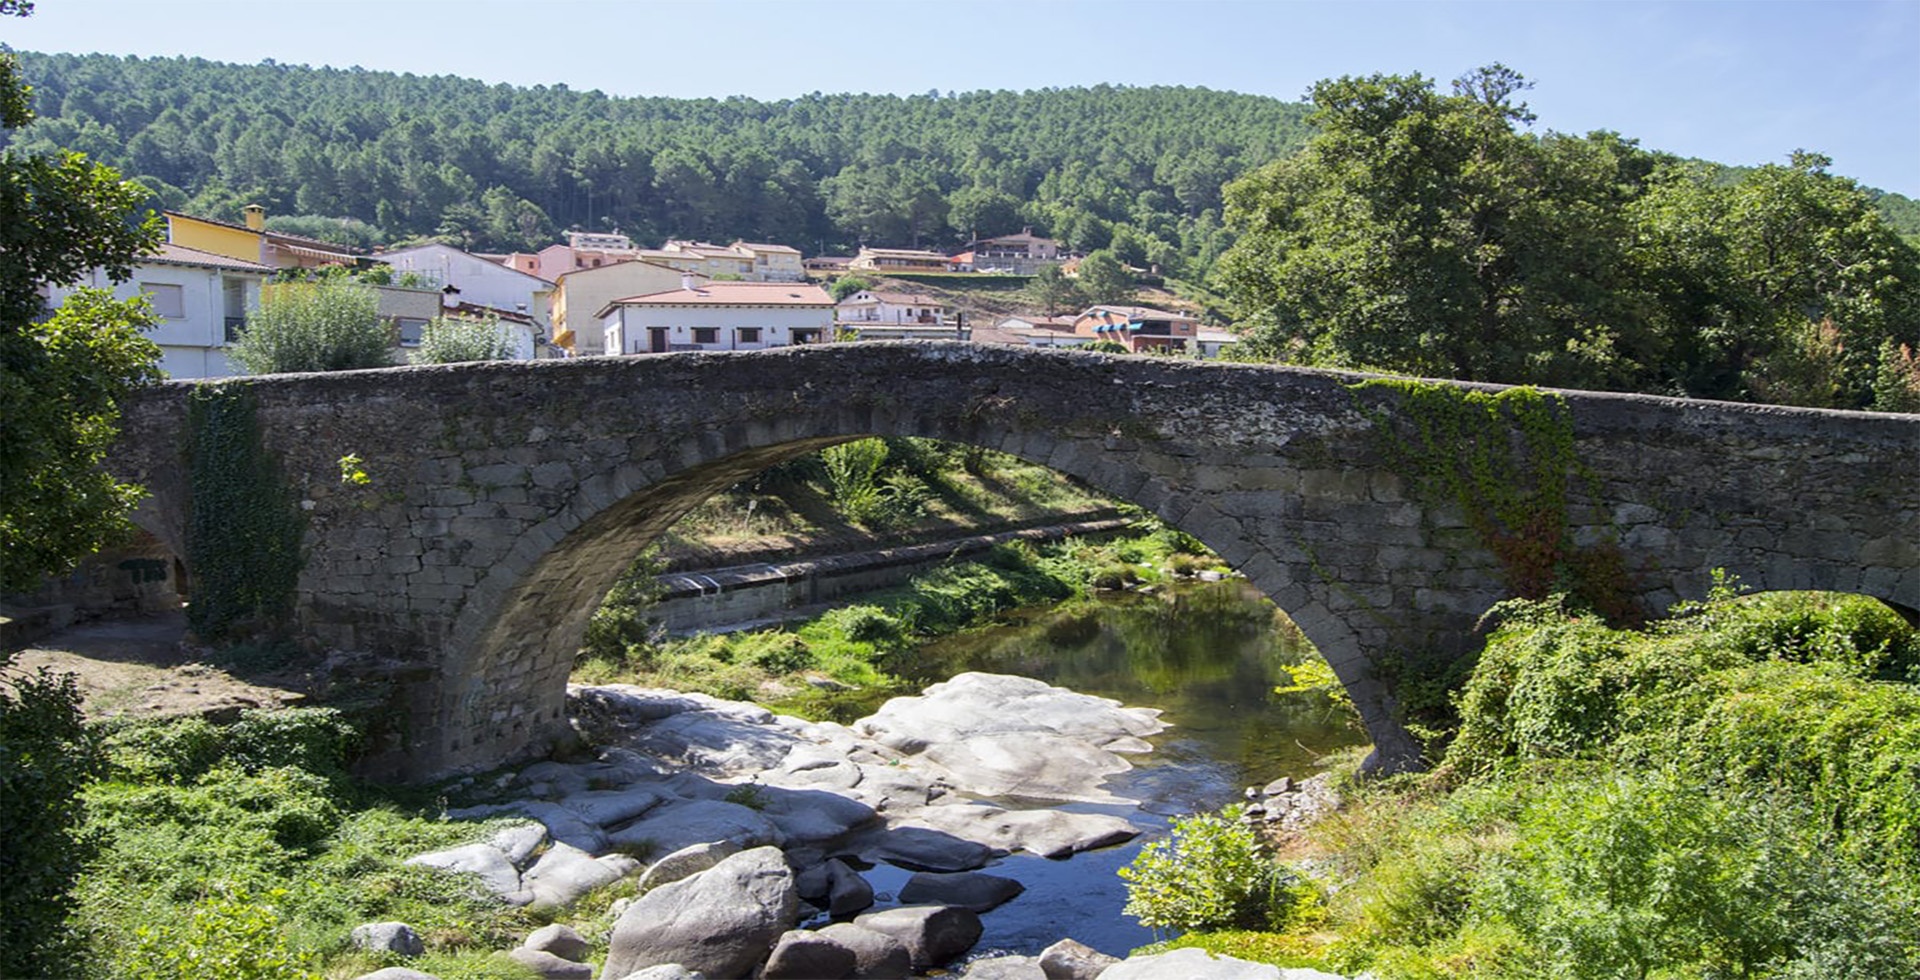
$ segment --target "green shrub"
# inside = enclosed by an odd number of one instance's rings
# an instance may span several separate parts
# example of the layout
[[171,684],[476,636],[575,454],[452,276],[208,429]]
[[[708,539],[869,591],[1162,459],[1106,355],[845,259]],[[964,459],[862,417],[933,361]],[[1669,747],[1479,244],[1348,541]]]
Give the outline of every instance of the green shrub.
[[881,469],[888,457],[889,450],[886,441],[875,438],[868,438],[835,445],[821,451],[819,455],[825,469],[834,507],[850,521],[863,524],[873,520],[880,514],[884,501],[879,480]]
[[220,726],[201,717],[127,725],[114,729],[105,740],[112,766],[122,779],[173,782],[191,781],[224,764],[251,774],[278,767],[291,767],[329,779],[343,778],[360,732],[333,708],[292,708],[279,710],[247,709],[233,725]]
[[410,361],[417,364],[443,364],[511,359],[513,355],[513,340],[507,329],[494,317],[479,319],[461,316],[440,316],[429,321],[423,329],[419,345],[411,352]]
[[[1533,946],[1547,975],[1573,977],[1850,975],[1887,977],[1916,975],[1914,909],[1898,898],[1889,901],[1867,874],[1836,860],[1823,843],[1820,825],[1777,800],[1755,801],[1715,795],[1699,784],[1664,776],[1644,776],[1565,785],[1545,794],[1521,814],[1511,861],[1484,881],[1482,914],[1498,915]],[[1805,972],[1820,963],[1850,963],[1847,975]]]
[[877,605],[862,604],[836,608],[822,615],[817,621],[822,627],[837,631],[853,642],[872,644],[884,649],[896,648],[905,641],[906,631],[900,619]]
[[814,665],[814,657],[806,642],[800,636],[783,632],[757,634],[761,639],[753,645],[741,659],[745,663],[774,675],[782,675],[800,671]]
[[1719,637],[1715,639],[1752,661],[1783,660],[1844,664],[1858,669],[1863,676],[1898,682],[1913,682],[1920,667],[1920,634],[1884,603],[1863,596],[1822,593],[1770,593],[1739,599],[1717,622]]
[[1697,686],[1647,709],[1647,722],[1616,751],[1619,759],[1634,764],[1675,766],[1698,779],[1724,782],[1731,790],[1767,794],[1811,808],[1820,826],[1831,828],[1845,853],[1863,866],[1920,876],[1920,692],[1909,685],[1864,681],[1832,666],[1773,662],[1707,674]]
[[[319,980],[308,957],[289,948],[280,915],[274,906],[250,898],[243,892],[225,889],[194,904],[187,922],[138,927],[135,931],[136,944],[122,965],[128,975],[154,980]],[[284,893],[270,893],[264,897],[270,900],[284,897]]]
[[280,283],[263,292],[260,307],[248,316],[245,330],[228,351],[230,358],[249,374],[333,371],[390,366],[393,362],[394,340],[389,327],[379,318],[377,293],[371,288],[338,278],[311,283]]
[[1288,911],[1301,893],[1294,890],[1302,882],[1262,853],[1255,831],[1241,820],[1245,809],[1236,805],[1215,814],[1198,814],[1175,820],[1168,838],[1147,844],[1133,862],[1117,872],[1127,882],[1128,900],[1123,910],[1149,928],[1180,930],[1265,927],[1284,922]]
[[73,676],[44,669],[31,673],[14,670],[11,653],[0,655],[0,829],[0,880],[5,880],[5,911],[0,916],[0,976],[45,976],[72,969],[81,950],[72,940],[67,921],[76,904],[73,887],[97,843],[84,829],[88,816],[81,790],[102,768],[103,755],[95,734],[86,727],[81,711],[81,698]]

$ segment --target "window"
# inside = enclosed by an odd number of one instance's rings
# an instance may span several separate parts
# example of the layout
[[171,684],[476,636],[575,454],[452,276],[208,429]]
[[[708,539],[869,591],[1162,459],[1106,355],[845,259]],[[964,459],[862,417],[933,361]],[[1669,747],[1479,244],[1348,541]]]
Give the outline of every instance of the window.
[[737,338],[740,343],[747,344],[759,343],[761,340],[761,328],[757,327],[743,327],[737,329]]
[[427,320],[419,318],[399,317],[394,322],[398,331],[400,347],[416,347],[420,345]]
[[712,344],[717,343],[718,328],[712,327],[696,327],[692,329],[693,337],[693,342],[697,344]]
[[183,287],[178,284],[152,283],[141,282],[140,287],[141,292],[147,295],[154,311],[157,315],[171,319],[181,319],[185,317]]

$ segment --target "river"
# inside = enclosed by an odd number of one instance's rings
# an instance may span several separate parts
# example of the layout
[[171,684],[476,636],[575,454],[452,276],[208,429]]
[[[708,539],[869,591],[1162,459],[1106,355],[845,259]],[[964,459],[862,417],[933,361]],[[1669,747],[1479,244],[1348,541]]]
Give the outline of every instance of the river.
[[[1365,743],[1365,735],[1318,694],[1273,694],[1274,687],[1291,683],[1284,666],[1301,660],[1305,643],[1268,601],[1241,579],[1178,586],[1155,594],[1107,593],[1087,602],[1020,611],[1007,624],[929,642],[886,666],[918,689],[965,671],[1015,674],[1137,706],[1159,708],[1170,728],[1152,739],[1154,752],[1132,758],[1137,767],[1108,784],[1117,794],[1141,801],[1139,808],[1068,807],[1117,813],[1151,829],[1126,845],[1055,861],[1017,854],[985,870],[1020,880],[1028,889],[1018,900],[982,917],[986,930],[975,956],[1003,952],[1032,955],[1064,936],[1117,956],[1159,938],[1120,911],[1127,897],[1116,870],[1130,862],[1145,843],[1162,835],[1168,816],[1217,808],[1239,799],[1243,787],[1314,774],[1313,760],[1332,750]],[[877,892],[895,894],[909,873],[883,865],[866,872]]]

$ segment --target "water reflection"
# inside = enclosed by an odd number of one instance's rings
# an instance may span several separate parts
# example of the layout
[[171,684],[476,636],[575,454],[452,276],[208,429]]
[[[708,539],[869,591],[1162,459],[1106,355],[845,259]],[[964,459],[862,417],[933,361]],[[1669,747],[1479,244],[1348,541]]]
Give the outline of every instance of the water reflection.
[[1334,749],[1364,743],[1364,735],[1322,695],[1274,695],[1273,688],[1291,682],[1284,666],[1298,662],[1307,648],[1303,639],[1263,596],[1242,580],[1192,584],[1156,594],[1120,593],[1064,607],[1029,610],[1015,616],[1009,624],[930,642],[888,666],[917,689],[969,670],[1015,674],[1133,705],[1160,708],[1171,729],[1154,739],[1155,753],[1132,758],[1140,766],[1118,790],[1157,812],[1182,812],[1219,806],[1234,799],[1241,787],[1312,774],[1314,759]]

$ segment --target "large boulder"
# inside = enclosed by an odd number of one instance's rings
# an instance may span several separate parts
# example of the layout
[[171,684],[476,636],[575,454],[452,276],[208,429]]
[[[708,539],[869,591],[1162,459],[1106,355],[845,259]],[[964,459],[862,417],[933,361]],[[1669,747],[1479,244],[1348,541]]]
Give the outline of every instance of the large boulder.
[[1100,980],[1191,980],[1199,977],[1208,980],[1346,980],[1341,976],[1307,968],[1285,968],[1222,956],[1215,956],[1197,948],[1186,948],[1165,953],[1130,958],[1108,968],[1099,975]]
[[430,867],[454,873],[470,874],[482,889],[506,902],[523,905],[532,898],[522,890],[520,872],[500,849],[486,843],[477,843],[420,855],[407,859],[406,864]]
[[586,962],[591,953],[591,946],[577,931],[563,924],[555,923],[541,927],[530,934],[522,944],[523,948],[545,951],[574,962]]
[[515,809],[541,823],[553,839],[593,853],[604,852],[608,846],[607,836],[599,825],[588,820],[577,811],[552,802],[529,800],[514,804]]
[[853,975],[857,965],[855,952],[831,938],[811,931],[794,930],[781,935],[759,975],[766,980],[843,980]]
[[1048,980],[1095,980],[1108,968],[1120,962],[1119,958],[1101,952],[1067,937],[1044,949],[1039,958],[1039,964]]
[[532,972],[543,980],[593,980],[593,968],[586,963],[576,962],[547,951],[522,947],[511,950],[507,955],[509,959]]
[[1046,976],[1035,957],[1015,955],[1005,955],[979,959],[969,962],[961,976],[965,980],[1047,980]]
[[911,905],[929,904],[961,907],[976,913],[984,913],[1013,899],[1025,890],[1023,885],[1014,879],[976,872],[945,873],[919,872],[913,874],[899,892],[900,903]]
[[814,789],[793,789],[774,787],[760,790],[764,803],[760,812],[777,827],[786,840],[796,842],[821,842],[839,838],[878,819],[876,811],[865,803],[835,793]]
[[538,909],[554,909],[567,907],[590,891],[617,882],[635,862],[622,854],[599,858],[565,843],[557,842],[522,876],[522,885],[532,896],[532,907]]
[[664,800],[660,794],[646,789],[630,787],[622,790],[590,790],[571,794],[559,800],[559,805],[578,814],[584,821],[600,827],[610,827],[633,819],[661,804]]
[[892,980],[906,976],[912,968],[912,956],[906,945],[894,936],[862,927],[852,923],[835,923],[816,931],[820,935],[854,952],[856,961],[850,980]]
[[617,980],[648,966],[676,963],[718,980],[748,976],[767,955],[777,938],[796,924],[799,902],[791,870],[778,848],[758,847],[732,856],[702,873],[661,886],[631,903],[613,926],[602,980]]
[[921,970],[947,962],[965,953],[977,943],[983,931],[978,915],[965,909],[945,906],[904,906],[858,916],[853,925],[893,936],[908,948],[914,970]]
[[409,925],[399,922],[380,922],[360,925],[351,930],[350,941],[356,948],[376,952],[389,952],[408,957],[416,957],[424,954],[424,945],[421,939]]
[[680,800],[658,807],[631,824],[610,835],[609,840],[613,846],[629,849],[651,847],[654,853],[665,855],[696,844],[729,841],[744,848],[783,844],[784,837],[776,826],[760,813],[746,806],[717,800]]
[[615,980],[708,980],[704,975],[696,971],[690,971],[680,964],[663,964],[642,969]]
[[671,852],[648,866],[637,884],[638,891],[644,893],[665,884],[685,878],[708,869],[743,850],[736,842],[724,840],[690,845]]
[[909,869],[948,872],[972,870],[984,867],[992,858],[1007,853],[944,830],[902,822],[871,831],[860,836],[853,845],[863,859],[874,863],[885,862]]

